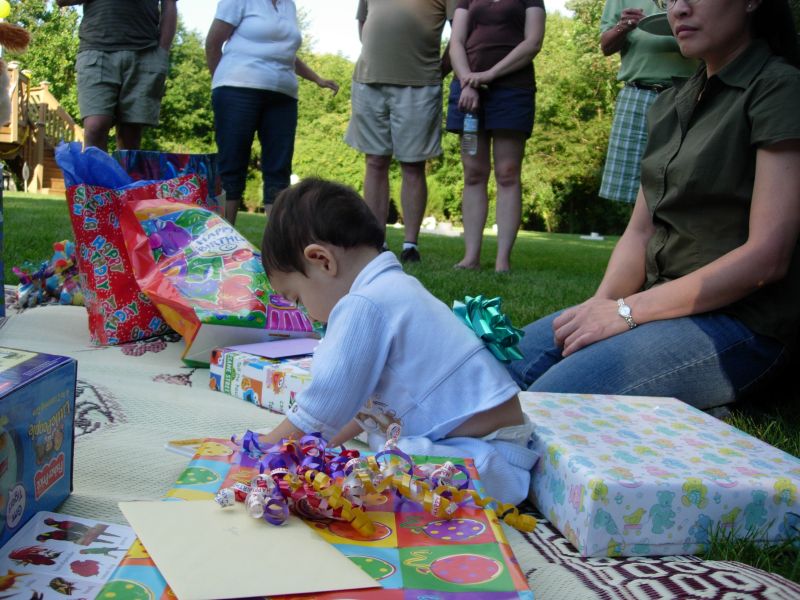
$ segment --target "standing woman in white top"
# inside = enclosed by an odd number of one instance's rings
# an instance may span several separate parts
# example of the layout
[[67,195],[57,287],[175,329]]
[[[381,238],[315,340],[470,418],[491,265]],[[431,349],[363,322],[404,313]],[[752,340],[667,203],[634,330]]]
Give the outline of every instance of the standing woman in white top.
[[269,211],[277,193],[289,186],[297,118],[298,75],[336,93],[340,87],[336,82],[322,78],[296,56],[302,40],[297,21],[294,0],[220,0],[206,40],[206,59],[212,78],[212,101],[220,177],[226,196],[225,217],[233,225],[244,193],[248,167],[254,134],[258,133],[261,146],[261,164],[265,213]]

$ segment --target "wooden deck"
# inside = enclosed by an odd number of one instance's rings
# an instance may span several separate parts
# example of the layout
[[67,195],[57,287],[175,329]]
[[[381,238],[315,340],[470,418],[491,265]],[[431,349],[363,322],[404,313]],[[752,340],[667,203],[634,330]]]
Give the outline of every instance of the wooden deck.
[[24,184],[24,189],[29,192],[63,194],[65,190],[63,176],[54,159],[54,147],[62,141],[83,141],[83,131],[49,91],[49,82],[42,82],[35,86],[31,85],[29,74],[22,69],[18,63],[12,62],[7,65],[12,103],[11,119],[7,125],[0,128],[0,159],[4,160],[7,166]]

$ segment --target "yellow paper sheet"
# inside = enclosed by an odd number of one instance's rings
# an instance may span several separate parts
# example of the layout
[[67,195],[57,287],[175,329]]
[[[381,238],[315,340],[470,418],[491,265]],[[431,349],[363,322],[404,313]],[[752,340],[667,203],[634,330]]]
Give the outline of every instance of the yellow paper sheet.
[[378,587],[377,583],[346,557],[293,515],[285,525],[275,526],[248,516],[241,504],[223,510],[212,501],[119,502],[120,508],[169,585],[180,600],[198,600],[252,597]]

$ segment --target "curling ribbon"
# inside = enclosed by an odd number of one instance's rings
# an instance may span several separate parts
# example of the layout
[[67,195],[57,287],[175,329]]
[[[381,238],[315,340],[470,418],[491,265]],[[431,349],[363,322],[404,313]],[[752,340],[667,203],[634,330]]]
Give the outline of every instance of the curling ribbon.
[[[495,508],[499,518],[512,527],[525,532],[533,531],[537,522],[532,516],[520,514],[517,508],[480,495],[476,490],[468,488],[470,477],[466,467],[448,461],[443,465],[415,465],[413,459],[396,447],[397,436],[391,436],[383,452],[361,458],[358,451],[341,448],[339,455],[328,452],[326,443],[319,433],[309,434],[299,440],[283,439],[281,443],[268,448],[259,443],[257,434],[248,431],[238,442],[251,456],[263,452],[260,461],[261,475],[254,478],[246,494],[240,489],[235,500],[244,501],[251,516],[264,519],[273,524],[280,524],[286,520],[291,508],[302,517],[312,519],[329,518],[349,522],[357,532],[366,537],[374,534],[374,525],[362,508],[364,495],[393,490],[399,496],[420,505],[435,518],[448,519],[453,517],[460,505],[471,501],[481,508]],[[216,501],[222,506],[230,506],[229,495],[222,490]]]
[[504,363],[524,358],[517,346],[525,332],[514,327],[507,316],[500,311],[502,300],[499,296],[486,300],[481,294],[475,297],[466,296],[464,302],[455,301],[453,305],[453,312],[484,341],[488,348],[497,359]]

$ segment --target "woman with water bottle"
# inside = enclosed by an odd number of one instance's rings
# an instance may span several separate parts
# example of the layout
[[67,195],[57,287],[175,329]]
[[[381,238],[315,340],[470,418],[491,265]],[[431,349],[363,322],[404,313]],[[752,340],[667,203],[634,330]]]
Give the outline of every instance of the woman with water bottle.
[[535,82],[533,60],[541,48],[545,26],[544,0],[460,0],[454,15],[450,44],[450,55],[454,76],[451,86],[446,127],[448,131],[461,134],[464,187],[462,202],[465,248],[464,257],[454,268],[479,270],[483,232],[488,212],[488,183],[493,158],[497,192],[496,207],[497,239],[496,272],[510,271],[510,256],[521,220],[521,167],[526,140],[532,134],[535,106]]

